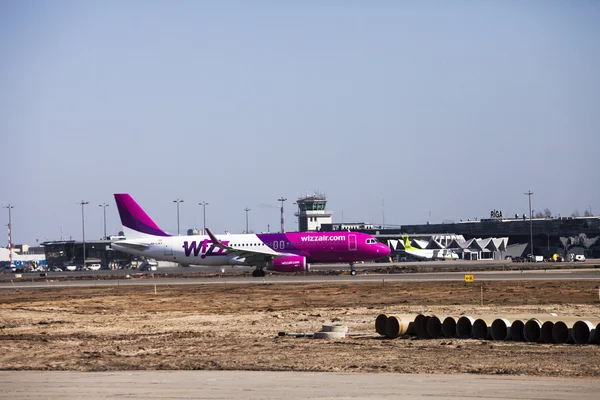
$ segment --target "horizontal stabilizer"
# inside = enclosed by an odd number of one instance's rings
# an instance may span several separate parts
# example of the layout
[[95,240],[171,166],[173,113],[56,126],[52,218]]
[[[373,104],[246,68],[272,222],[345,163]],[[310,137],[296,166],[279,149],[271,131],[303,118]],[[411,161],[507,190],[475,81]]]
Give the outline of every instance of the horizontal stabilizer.
[[112,242],[111,246],[120,246],[132,249],[132,250],[141,251],[139,252],[145,251],[149,249],[149,245],[141,243],[122,241],[118,241],[113,243]]

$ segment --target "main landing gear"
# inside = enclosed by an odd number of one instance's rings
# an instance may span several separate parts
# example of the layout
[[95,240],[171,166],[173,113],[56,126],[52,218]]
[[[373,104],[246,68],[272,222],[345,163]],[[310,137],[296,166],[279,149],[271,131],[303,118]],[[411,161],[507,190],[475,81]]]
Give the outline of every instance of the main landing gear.
[[352,276],[356,276],[357,274],[357,272],[355,268],[353,263],[350,263],[350,275]]
[[252,276],[255,277],[265,277],[265,271],[261,269],[256,269],[252,271]]

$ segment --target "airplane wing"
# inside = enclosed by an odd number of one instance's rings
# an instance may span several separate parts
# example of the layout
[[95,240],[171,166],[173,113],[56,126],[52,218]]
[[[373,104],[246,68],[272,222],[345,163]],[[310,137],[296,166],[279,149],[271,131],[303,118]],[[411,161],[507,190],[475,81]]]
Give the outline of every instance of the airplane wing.
[[286,253],[281,253],[274,250],[266,246],[262,248],[250,249],[241,249],[229,246],[224,244],[212,234],[212,233],[207,227],[206,231],[212,242],[214,246],[222,249],[227,250],[227,254],[231,256],[240,258],[260,260],[267,260],[284,255]]

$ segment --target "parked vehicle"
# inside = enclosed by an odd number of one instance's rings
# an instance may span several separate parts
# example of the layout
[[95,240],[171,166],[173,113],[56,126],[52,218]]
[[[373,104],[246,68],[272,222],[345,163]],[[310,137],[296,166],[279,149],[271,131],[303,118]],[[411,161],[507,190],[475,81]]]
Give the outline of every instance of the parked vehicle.
[[581,254],[577,254],[571,253],[568,256],[568,261],[575,262],[581,262],[585,261],[585,256]]
[[544,260],[543,256],[539,256],[531,254],[528,254],[527,259],[531,262],[543,262]]

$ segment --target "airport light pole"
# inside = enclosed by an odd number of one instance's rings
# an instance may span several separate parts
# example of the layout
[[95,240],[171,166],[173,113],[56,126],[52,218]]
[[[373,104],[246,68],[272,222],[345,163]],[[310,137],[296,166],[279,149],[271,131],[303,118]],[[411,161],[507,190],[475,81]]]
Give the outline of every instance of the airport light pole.
[[14,206],[10,204],[7,205],[2,207],[8,209],[9,217],[7,228],[8,228],[8,240],[9,260],[9,266],[12,266],[12,235],[11,231],[12,227],[11,214],[11,209],[15,207]]
[[182,200],[178,198],[178,199],[172,201],[177,204],[177,230],[179,236],[180,234],[180,223],[179,204],[185,201],[183,200]]
[[529,190],[529,191],[523,194],[527,195],[529,198],[529,212],[530,232],[530,251],[532,256],[534,255],[533,246],[533,242],[532,223],[532,214],[531,197],[534,193]]
[[250,209],[246,207],[244,210],[246,213],[246,232],[244,233],[248,234],[249,232],[248,216],[248,212],[252,209]]
[[104,226],[104,235],[103,239],[105,240],[107,239],[106,228],[106,207],[110,206],[108,205],[110,204],[103,203],[99,205],[99,207],[103,207],[103,214],[104,220],[103,218]]
[[199,203],[203,208],[203,234],[206,235],[206,215],[205,210],[207,205],[209,205],[209,203],[205,201]]
[[277,200],[281,202],[281,233],[283,233],[285,232],[284,225],[284,201],[288,200],[287,199],[287,198],[282,197]]
[[299,206],[298,202],[294,202],[293,205],[297,205],[297,215],[296,222],[298,226],[298,231],[300,231],[300,204]]
[[85,235],[84,214],[84,205],[90,204],[88,203],[90,202],[81,200],[78,204],[82,205],[81,206],[82,218],[82,241],[83,247],[82,245],[83,253],[83,261],[82,268],[86,267],[85,266],[86,255],[85,242]]

